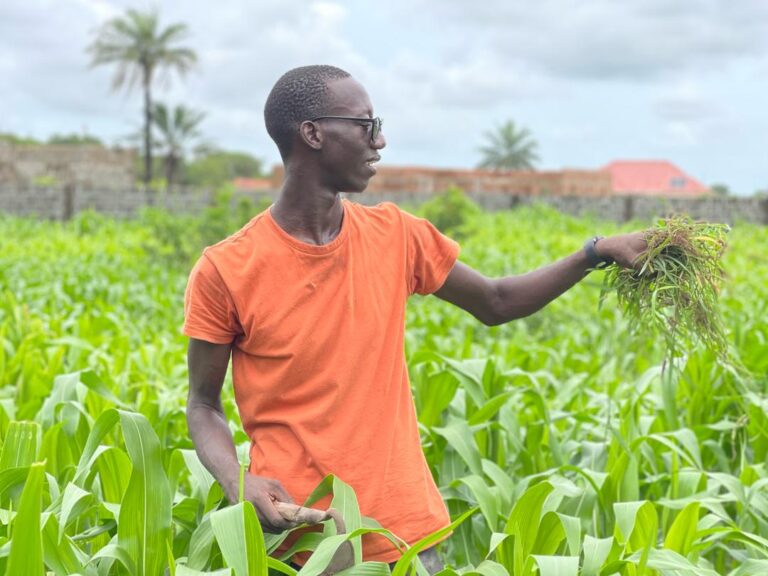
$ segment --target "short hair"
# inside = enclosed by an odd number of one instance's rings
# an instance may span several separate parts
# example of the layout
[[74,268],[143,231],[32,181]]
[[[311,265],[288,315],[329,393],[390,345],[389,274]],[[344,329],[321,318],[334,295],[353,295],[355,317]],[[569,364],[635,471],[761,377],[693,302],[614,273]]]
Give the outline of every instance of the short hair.
[[337,67],[326,65],[312,65],[292,69],[279,78],[268,96],[264,110],[265,122],[268,133],[277,146],[284,160],[288,157],[299,126],[302,122],[325,114],[328,102],[328,81],[351,77],[349,73]]

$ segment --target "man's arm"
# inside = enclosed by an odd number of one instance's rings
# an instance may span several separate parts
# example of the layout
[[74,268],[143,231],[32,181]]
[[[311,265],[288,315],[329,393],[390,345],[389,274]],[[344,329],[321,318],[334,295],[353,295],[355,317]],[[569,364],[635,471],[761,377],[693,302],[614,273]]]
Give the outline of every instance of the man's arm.
[[[566,291],[583,278],[590,266],[583,249],[552,264],[524,274],[496,279],[488,278],[461,262],[457,262],[441,288],[435,292],[436,296],[462,308],[487,325],[497,325],[533,314]],[[610,257],[623,267],[631,267],[641,253],[647,246],[642,231],[600,239],[595,246],[596,252],[602,257]]]
[[[231,344],[215,344],[191,338],[188,346],[189,390],[186,414],[189,432],[200,460],[222,487],[228,500],[232,502],[238,502],[240,468],[232,436],[222,409],[220,395],[226,374],[231,352]],[[260,477],[246,473],[244,480],[244,499],[253,502],[264,531],[279,532],[297,526],[282,517],[273,505],[273,501],[293,502],[278,480]]]

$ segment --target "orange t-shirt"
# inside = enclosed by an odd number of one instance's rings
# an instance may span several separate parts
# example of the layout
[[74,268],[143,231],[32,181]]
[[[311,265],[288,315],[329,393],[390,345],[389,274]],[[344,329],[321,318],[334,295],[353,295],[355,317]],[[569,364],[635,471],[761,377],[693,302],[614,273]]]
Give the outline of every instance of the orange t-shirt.
[[[186,293],[184,334],[213,343],[233,343],[232,365],[235,396],[243,426],[251,441],[251,473],[278,479],[297,503],[301,503],[327,474],[332,473],[355,489],[361,511],[410,544],[450,523],[449,516],[423,456],[404,354],[405,302],[412,293],[431,294],[442,285],[458,258],[459,246],[436,230],[428,221],[406,214],[393,204],[385,203],[372,208],[345,201],[341,230],[332,242],[319,246],[298,241],[279,227],[268,210],[255,217],[237,233],[205,250],[192,271]],[[363,537],[364,559],[391,562],[400,556],[391,543],[379,535]]]

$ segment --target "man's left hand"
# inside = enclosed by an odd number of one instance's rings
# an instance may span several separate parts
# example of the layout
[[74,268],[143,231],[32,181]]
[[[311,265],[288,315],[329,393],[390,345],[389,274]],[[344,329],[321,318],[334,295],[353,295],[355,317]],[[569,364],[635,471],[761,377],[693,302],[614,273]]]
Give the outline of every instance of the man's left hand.
[[595,245],[595,251],[599,256],[611,258],[619,265],[626,268],[635,267],[639,257],[647,248],[647,243],[645,239],[645,232],[637,232],[612,236],[600,239]]

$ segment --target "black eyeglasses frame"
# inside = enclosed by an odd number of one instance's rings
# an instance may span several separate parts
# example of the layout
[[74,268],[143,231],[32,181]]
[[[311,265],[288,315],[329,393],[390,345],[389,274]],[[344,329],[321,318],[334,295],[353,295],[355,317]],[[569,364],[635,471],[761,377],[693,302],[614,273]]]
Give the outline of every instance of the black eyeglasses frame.
[[332,116],[321,116],[310,120],[312,123],[320,120],[329,119],[353,121],[367,123],[371,125],[371,142],[374,143],[381,132],[383,121],[380,117],[369,118],[365,117]]

